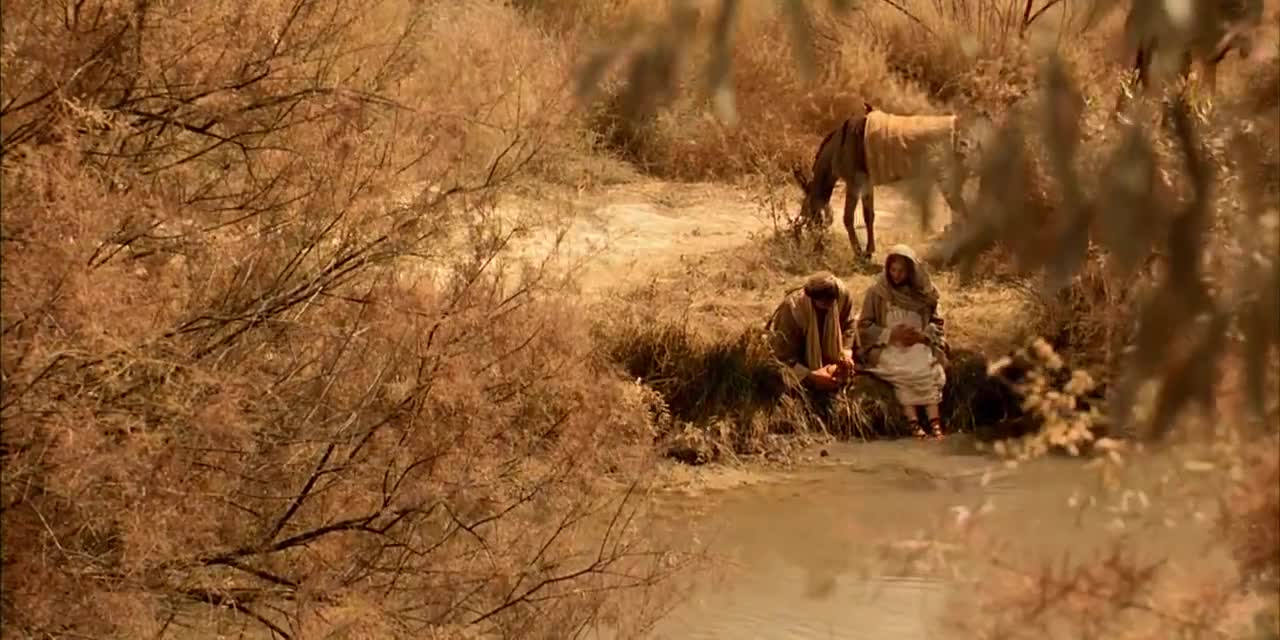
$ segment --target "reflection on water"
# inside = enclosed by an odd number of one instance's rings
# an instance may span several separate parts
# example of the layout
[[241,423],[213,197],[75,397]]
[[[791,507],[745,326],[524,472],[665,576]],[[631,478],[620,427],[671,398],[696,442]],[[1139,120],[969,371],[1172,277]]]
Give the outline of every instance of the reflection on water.
[[[1044,458],[1010,473],[984,456],[954,455],[945,443],[903,441],[838,445],[820,465],[790,473],[786,479],[706,496],[671,498],[663,506],[672,540],[699,540],[717,557],[716,570],[695,580],[691,595],[658,625],[651,637],[678,640],[722,638],[833,639],[898,639],[949,638],[938,618],[953,583],[941,566],[922,566],[923,540],[939,527],[953,526],[958,515],[978,512],[985,501],[995,508],[982,517],[984,531],[1001,534],[1004,557],[1061,558],[1066,551],[1078,558],[1108,542],[1106,524],[1116,516],[1093,509],[1083,518],[1067,506],[1074,494],[1088,496],[1096,487],[1095,475],[1074,458]],[[1135,536],[1135,553],[1169,555],[1176,559],[1205,559],[1203,528],[1167,524]],[[1160,474],[1166,472],[1156,460],[1128,471],[1156,497]],[[962,542],[946,552],[947,568],[962,567]],[[995,467],[997,471],[982,486],[983,471]]]

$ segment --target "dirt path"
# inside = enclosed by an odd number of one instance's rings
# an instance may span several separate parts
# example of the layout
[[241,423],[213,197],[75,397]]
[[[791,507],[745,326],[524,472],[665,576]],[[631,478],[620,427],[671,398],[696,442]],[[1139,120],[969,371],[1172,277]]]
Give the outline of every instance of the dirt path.
[[[739,246],[749,242],[755,234],[773,229],[762,192],[754,193],[719,184],[686,184],[649,181],[615,186],[581,195],[569,204],[572,222],[554,254],[563,265],[578,265],[580,283],[585,293],[637,284],[658,273],[679,265],[680,261]],[[880,248],[901,242],[917,243],[924,236],[916,224],[910,203],[897,190],[878,188],[876,229]],[[545,256],[556,247],[556,231],[547,229],[523,237],[514,249],[517,254],[529,257]],[[501,204],[505,211],[529,210],[530,206],[546,209],[549,204],[515,196]],[[832,198],[832,210],[842,212],[844,197],[842,186]],[[859,211],[857,226],[861,238],[866,239]],[[941,215],[932,227],[941,228],[948,220]],[[844,232],[838,219],[833,226],[841,239]]]

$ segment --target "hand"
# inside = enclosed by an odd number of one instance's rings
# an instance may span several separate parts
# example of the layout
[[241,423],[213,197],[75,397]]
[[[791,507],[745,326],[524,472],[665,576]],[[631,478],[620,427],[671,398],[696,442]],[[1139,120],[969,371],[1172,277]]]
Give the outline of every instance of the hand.
[[927,336],[921,331],[913,327],[908,327],[908,345],[923,344],[928,342]]
[[907,347],[913,345],[911,333],[912,329],[906,325],[896,325],[891,329],[889,339],[890,344],[902,347]]
[[837,372],[837,365],[828,365],[819,369],[811,371],[808,377],[809,381],[819,390],[828,391],[834,390],[838,388],[839,384],[836,378]]
[[836,374],[838,378],[842,379],[850,377],[856,372],[856,367],[850,351],[845,351],[841,360],[836,366]]
[[897,325],[891,331],[890,338],[890,342],[899,346],[908,347],[918,344],[927,342],[926,336],[919,330],[907,325]]

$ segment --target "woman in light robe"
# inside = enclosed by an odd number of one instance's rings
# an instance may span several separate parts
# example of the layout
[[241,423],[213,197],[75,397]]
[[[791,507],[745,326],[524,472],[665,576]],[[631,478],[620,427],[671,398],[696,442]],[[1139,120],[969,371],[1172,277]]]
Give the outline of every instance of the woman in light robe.
[[861,348],[859,354],[860,369],[890,383],[915,437],[927,436],[919,421],[918,410],[924,408],[933,437],[941,437],[944,431],[939,408],[945,383],[946,346],[942,318],[937,314],[939,294],[931,282],[926,267],[920,263],[912,249],[904,244],[891,248],[886,258],[884,270],[865,294],[858,323]]

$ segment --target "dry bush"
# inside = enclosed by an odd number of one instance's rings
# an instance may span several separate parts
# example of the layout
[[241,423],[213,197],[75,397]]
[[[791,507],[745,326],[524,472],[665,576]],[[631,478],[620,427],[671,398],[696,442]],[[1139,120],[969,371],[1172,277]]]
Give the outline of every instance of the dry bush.
[[615,23],[626,16],[632,2],[628,0],[513,0],[509,3],[535,24],[552,33],[559,34],[566,34],[584,38],[602,37],[615,26]]
[[869,12],[866,22],[872,34],[883,43],[887,53],[885,62],[900,76],[908,78],[926,88],[930,95],[946,101],[953,100],[967,108],[1009,105],[1023,96],[1031,86],[1028,43],[1020,37],[1021,0],[985,0],[950,2],[934,0],[904,3],[891,10],[895,5],[877,6],[877,11]]
[[[851,12],[836,11],[816,2],[805,21],[803,47],[797,48],[795,16],[789,10],[734,2],[731,36],[719,37],[722,17],[712,2],[697,4],[688,25],[651,20],[650,32],[635,26],[637,35],[616,50],[631,65],[608,73],[615,61],[594,57],[585,65],[586,81],[600,81],[605,100],[597,104],[596,127],[605,147],[657,176],[680,180],[723,179],[786,171],[793,163],[809,163],[816,144],[826,132],[870,102],[887,111],[904,113],[979,112],[997,116],[1035,88],[1032,47],[1026,35],[1049,23],[1048,34],[1086,68],[1100,75],[1108,67],[1098,64],[1098,38],[1080,39],[1094,23],[1086,20],[1095,7],[1089,2],[1055,2],[1042,15],[1034,2],[1028,30],[1020,28],[1027,7],[1023,1],[1008,3],[985,0],[959,3],[871,3]],[[780,63],[784,57],[812,57],[813,69]],[[663,3],[642,3],[657,15]]]
[[565,637],[608,617],[633,617],[609,598],[615,589],[648,585],[674,565],[634,542],[635,503],[599,483],[604,474],[634,477],[646,457],[627,444],[643,441],[650,428],[635,394],[614,378],[585,373],[590,339],[535,263],[517,271],[498,259],[513,231],[486,214],[492,190],[575,143],[563,109],[568,94],[564,50],[499,4],[302,2],[245,5],[122,3],[10,3],[5,6],[3,75],[2,344],[0,391],[5,637],[158,637],[274,632],[277,637],[317,637],[341,631],[366,637],[418,637],[452,630],[512,637]]
[[[937,111],[923,92],[893,74],[886,63],[884,49],[876,40],[860,35],[856,24],[828,13],[819,14],[825,21],[814,26],[820,63],[818,84],[811,84],[792,66],[780,66],[778,58],[790,49],[788,24],[776,13],[760,15],[745,24],[735,37],[739,43],[733,51],[733,79],[737,125],[730,127],[708,116],[705,100],[681,101],[657,116],[646,144],[645,166],[662,176],[678,179],[729,179],[761,173],[783,173],[794,164],[808,165],[818,141],[832,128],[862,108],[863,101],[871,101],[883,109],[912,113]],[[696,75],[686,81],[697,82]]]
[[[863,36],[856,21],[824,11],[814,25],[820,81],[812,85],[792,66],[779,64],[780,56],[794,55],[790,27],[781,11],[747,3],[737,9],[742,22],[732,36],[733,127],[713,117],[707,107],[717,105],[717,92],[701,86],[722,72],[715,64],[719,18],[713,9],[695,10],[688,25],[680,28],[681,46],[679,53],[666,52],[642,64],[647,68],[660,66],[680,90],[665,101],[663,91],[645,84],[640,78],[617,71],[602,76],[603,100],[597,104],[595,125],[604,147],[655,175],[680,180],[729,179],[769,172],[782,172],[794,162],[808,163],[816,144],[826,132],[869,100],[886,109],[913,112],[937,110],[916,86],[894,75],[885,63],[883,48],[874,38]],[[643,31],[634,44],[626,45],[624,56],[635,56],[634,49],[662,39]],[[633,105],[637,91],[652,97],[652,104]],[[676,30],[672,23],[651,24],[652,31]]]

